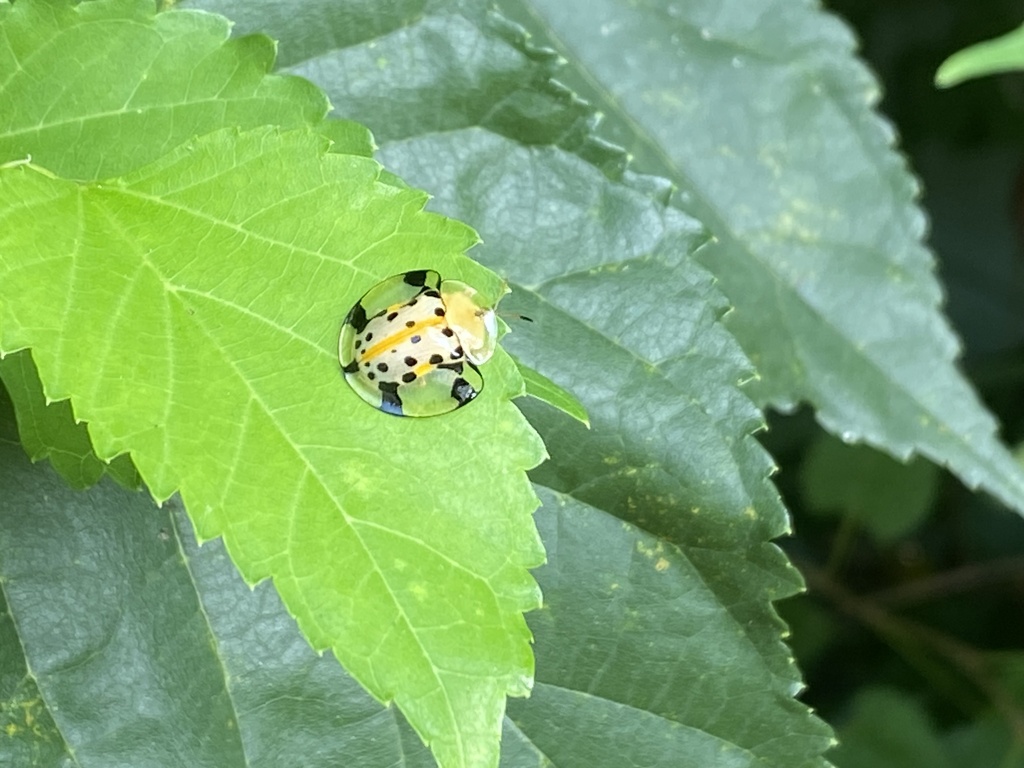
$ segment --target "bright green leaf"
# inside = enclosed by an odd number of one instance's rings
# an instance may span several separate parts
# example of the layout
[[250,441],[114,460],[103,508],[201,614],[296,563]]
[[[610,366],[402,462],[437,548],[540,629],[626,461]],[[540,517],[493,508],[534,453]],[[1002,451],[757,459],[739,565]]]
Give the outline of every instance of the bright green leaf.
[[516,366],[524,381],[526,394],[563,412],[585,425],[589,427],[590,423],[585,408],[573,394],[533,369],[523,364],[513,356]]
[[978,43],[955,53],[942,63],[936,73],[935,82],[940,87],[951,87],[967,80],[987,75],[1024,69],[1024,25],[1002,36]]
[[927,223],[917,201],[919,186],[894,148],[893,129],[874,112],[879,96],[876,80],[854,56],[855,40],[847,27],[815,5],[784,0],[731,0],[710,4],[657,0],[630,4],[617,0],[503,0],[502,5],[565,56],[570,66],[559,76],[607,115],[601,133],[630,150],[638,169],[668,177],[680,187],[675,203],[701,221],[716,239],[700,256],[735,308],[726,321],[761,375],[752,388],[760,402],[787,409],[804,400],[812,404],[822,425],[846,441],[869,443],[902,460],[916,453],[948,467],[970,487],[983,487],[1013,509],[1024,513],[1024,474],[998,440],[996,424],[955,365],[960,347],[941,311],[942,292],[934,274],[934,258],[923,243]]
[[[345,120],[321,121],[329,105],[322,93],[300,78],[266,75],[274,58],[274,43],[263,35],[228,41],[229,21],[207,13],[175,12],[156,15],[150,0],[101,0],[80,5],[62,0],[26,0],[14,6],[0,5],[0,72],[11,72],[0,85],[0,102],[7,106],[0,114],[0,164],[23,162],[29,158],[53,171],[89,181],[135,169],[194,136],[222,128],[272,123],[289,127],[315,123],[334,143],[332,151],[371,156],[374,144],[366,128]],[[81,439],[69,447],[66,436],[77,431],[66,404],[47,409],[44,421],[21,413],[21,422],[32,421],[32,455],[49,455],[71,483],[81,486],[95,479],[100,462],[81,453],[89,444]],[[126,460],[116,460],[110,469],[131,485],[134,473]],[[41,390],[27,391],[23,380],[16,403],[44,400]],[[88,76],[82,76],[82,61],[89,61]]]
[[320,123],[329,105],[320,91],[299,77],[266,76],[276,56],[273,41],[259,34],[228,41],[229,21],[213,14],[179,11],[156,14],[153,0],[97,0],[75,4],[72,0],[26,0],[12,4],[0,4],[0,155],[0,163],[30,156],[35,163],[63,176],[94,181],[123,174],[151,162],[192,137],[225,127],[247,128],[267,124],[289,127]]
[[104,459],[129,451],[144,481],[159,500],[179,489],[201,538],[223,536],[234,561],[251,584],[270,576],[314,648],[331,648],[349,671],[377,697],[396,701],[445,766],[494,765],[505,695],[528,692],[533,664],[523,612],[538,605],[539,590],[527,571],[543,557],[530,515],[537,502],[522,472],[544,456],[541,444],[509,401],[523,386],[510,359],[501,353],[484,367],[487,386],[472,406],[440,419],[397,419],[368,407],[347,388],[338,371],[337,334],[344,312],[377,280],[411,268],[434,267],[497,298],[503,282],[462,255],[476,235],[464,225],[422,211],[423,193],[377,182],[378,164],[363,157],[326,153],[327,141],[314,132],[265,129],[244,133],[222,131],[194,141],[138,172],[110,182],[77,185],[24,166],[0,171],[0,350],[31,349],[48,397],[71,400],[76,415],[87,422],[97,455]]

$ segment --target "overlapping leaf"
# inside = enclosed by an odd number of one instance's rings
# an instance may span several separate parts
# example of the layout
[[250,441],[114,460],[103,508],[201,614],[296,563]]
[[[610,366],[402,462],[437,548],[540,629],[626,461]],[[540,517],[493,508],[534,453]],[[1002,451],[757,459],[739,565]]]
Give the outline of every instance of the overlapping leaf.
[[[381,699],[395,698],[446,765],[486,765],[496,758],[497,734],[506,693],[525,693],[533,670],[523,612],[538,603],[537,588],[525,569],[542,558],[530,516],[535,503],[522,471],[538,462],[541,449],[507,399],[521,387],[512,362],[501,355],[488,369],[488,387],[472,410],[435,424],[395,419],[368,408],[343,385],[337,371],[336,342],[339,318],[369,284],[428,262],[497,296],[501,282],[461,255],[476,236],[462,225],[421,212],[423,193],[376,182],[379,166],[369,158],[325,153],[327,142],[314,133],[265,129],[247,133],[221,132],[197,140],[134,175],[109,183],[78,186],[23,165],[0,172],[0,349],[30,348],[51,399],[71,398],[77,416],[87,421],[96,451],[105,460],[128,450],[153,494],[164,499],[179,488],[202,538],[222,535],[245,577],[253,583],[270,576],[315,648],[332,647],[351,673]],[[429,466],[443,444],[444,471]]]
[[[709,750],[738,764],[821,765],[828,731],[790,698],[799,680],[779,639],[780,625],[768,602],[798,589],[799,579],[768,540],[786,529],[785,516],[766,478],[771,466],[748,433],[760,423],[757,412],[737,387],[750,366],[717,321],[725,306],[708,277],[688,256],[705,238],[694,222],[662,204],[668,188],[654,179],[608,180],[622,174],[610,151],[593,167],[567,151],[521,146],[537,137],[575,149],[566,126],[581,122],[580,104],[556,90],[529,87],[551,73],[552,57],[524,48],[521,35],[482,12],[482,4],[431,4],[417,24],[401,24],[369,45],[317,48],[287,34],[303,24],[300,10],[273,30],[293,71],[319,80],[340,113],[367,122],[379,140],[386,164],[435,192],[437,209],[472,220],[485,239],[478,256],[509,278],[514,292],[504,305],[534,318],[533,324],[516,324],[506,343],[516,354],[580,397],[592,418],[593,431],[539,405],[522,404],[549,444],[552,458],[533,477],[550,488],[541,518],[551,563],[538,572],[548,607],[531,621],[539,640],[536,696],[513,707],[504,743],[565,765],[619,765],[639,748],[656,764],[706,766]],[[683,627],[696,609],[706,629],[691,644]],[[373,100],[360,94],[397,92],[402,98]],[[461,109],[437,109],[438,98],[465,104]],[[633,521],[649,533],[623,528],[617,517]],[[673,626],[662,634],[653,628],[658,619]],[[693,668],[709,672],[694,687]],[[532,119],[521,107],[530,102],[537,108]],[[661,674],[656,684],[645,676],[654,668]],[[741,662],[718,665],[718,654]]]
[[[787,530],[786,516],[766,478],[771,465],[749,433],[757,424],[757,412],[735,385],[745,374],[746,362],[717,320],[724,307],[710,277],[688,257],[703,236],[693,222],[625,185],[613,183],[576,157],[556,150],[527,150],[504,139],[474,130],[384,144],[381,156],[408,178],[432,184],[440,209],[473,218],[485,239],[480,258],[508,276],[514,289],[507,306],[535,319],[506,340],[511,350],[573,391],[588,408],[592,431],[542,406],[521,405],[543,435],[552,457],[532,474],[537,483],[558,492],[545,494],[545,537],[551,563],[539,572],[547,608],[530,623],[538,637],[538,688],[527,704],[509,711],[523,735],[557,765],[619,765],[636,746],[623,743],[626,733],[638,734],[650,754],[667,765],[706,765],[712,751],[737,762],[759,759],[770,765],[817,766],[827,743],[827,730],[790,697],[800,680],[779,638],[780,625],[769,601],[796,592],[801,581],[769,540]],[[547,218],[537,221],[535,200],[544,200]],[[637,524],[646,534],[621,526],[621,519]],[[566,733],[586,734],[566,743]],[[559,258],[531,258],[553,251]],[[704,671],[695,685],[693,669]]]
[[74,487],[83,488],[94,483],[107,471],[121,483],[133,487],[138,485],[138,478],[127,454],[119,456],[108,464],[95,456],[85,425],[76,423],[68,400],[47,404],[30,354],[26,351],[0,358],[0,379],[10,396],[17,411],[21,443],[33,460],[48,459],[62,476]]
[[[538,463],[542,449],[508,401],[523,385],[510,361],[501,356],[489,367],[487,391],[470,417],[450,419],[440,431],[412,426],[362,407],[342,414],[323,403],[349,394],[336,371],[336,330],[347,307],[375,281],[407,268],[430,266],[468,279],[496,299],[501,283],[460,255],[475,240],[471,230],[419,212],[424,198],[361,157],[324,157],[325,144],[312,134],[220,132],[165,156],[169,149],[221,127],[314,125],[334,142],[332,152],[368,156],[373,144],[364,128],[345,121],[321,122],[328,102],[316,88],[299,78],[268,76],[275,45],[262,35],[229,40],[226,19],[193,10],[158,15],[146,0],[105,0],[83,3],[27,1],[0,8],[0,161],[7,162],[0,288],[3,352],[32,347],[49,400],[71,398],[70,403],[39,411],[43,399],[25,354],[4,361],[3,378],[17,395],[22,434],[53,458],[71,444],[71,459],[54,463],[79,485],[93,481],[99,468],[69,415],[89,421],[93,443],[103,460],[130,450],[152,492],[162,499],[180,487],[203,537],[224,535],[247,580],[275,576],[286,602],[316,647],[345,646],[342,660],[381,699],[396,698],[446,765],[487,764],[495,760],[504,694],[527,691],[533,667],[521,612],[537,604],[537,588],[524,570],[542,557],[528,512],[535,503],[521,470]],[[51,173],[96,180],[163,158],[141,173],[103,185],[70,186],[19,164],[28,158]],[[453,469],[442,471],[424,458],[443,455]],[[306,369],[312,359],[320,359],[321,382]]]
[[[329,105],[323,93],[301,78],[267,75],[274,59],[274,42],[259,34],[229,41],[229,21],[213,14],[186,12],[155,15],[153,4],[140,0],[101,0],[84,4],[55,0],[0,7],[0,60],[5,76],[0,91],[0,164],[33,160],[52,171],[76,178],[97,180],[147,163],[196,135],[227,127],[250,127],[270,123],[286,127],[314,123],[333,141],[332,151],[371,156],[373,143],[365,127],[344,120],[321,121]],[[84,429],[74,425],[69,404],[42,411],[43,396],[30,361],[12,358],[0,361],[0,376],[14,397],[25,446],[34,457],[47,456],[70,483],[80,486],[95,481],[104,464],[91,455]],[[125,482],[135,482],[126,456],[111,468]],[[81,61],[89,61],[89,76],[82,76]]]
[[948,467],[971,487],[981,486],[1018,511],[1024,512],[1024,474],[997,440],[995,423],[954,365],[960,347],[939,310],[942,293],[933,273],[934,260],[923,244],[925,218],[915,203],[917,184],[893,148],[893,131],[874,111],[879,87],[853,55],[853,35],[837,20],[809,3],[736,0],[708,5],[656,0],[640,3],[545,0],[505,0],[543,38],[564,51],[575,73],[566,79],[609,116],[604,133],[631,150],[640,168],[666,176],[681,188],[676,203],[705,223],[717,241],[700,256],[736,309],[728,323],[761,374],[757,389],[761,401],[788,409],[801,400],[811,402],[824,426],[847,441],[866,441],[902,459],[916,452]]
[[[250,590],[239,576],[219,541],[197,548],[187,517],[177,499],[158,510],[143,494],[131,494],[106,482],[84,494],[70,490],[44,465],[31,467],[19,447],[3,441],[4,419],[0,413],[0,541],[0,562],[9,612],[0,623],[0,674],[1,762],[7,765],[186,765],[192,768],[276,768],[314,754],[327,764],[349,763],[368,768],[383,768],[405,759],[396,710],[383,708],[346,675],[330,654],[314,654],[268,582]],[[425,748],[411,751],[430,764]],[[19,653],[23,649],[32,666],[29,671]]]
[[67,0],[30,0],[0,6],[0,163],[30,157],[38,164],[64,177],[92,180],[108,178],[137,169],[189,139],[223,127],[246,128],[269,124],[292,128],[321,121],[329,106],[322,93],[307,81],[295,77],[267,76],[276,55],[273,41],[260,34],[229,40],[230,22],[221,16],[191,11],[155,14],[154,4],[143,0],[99,0],[77,3]]

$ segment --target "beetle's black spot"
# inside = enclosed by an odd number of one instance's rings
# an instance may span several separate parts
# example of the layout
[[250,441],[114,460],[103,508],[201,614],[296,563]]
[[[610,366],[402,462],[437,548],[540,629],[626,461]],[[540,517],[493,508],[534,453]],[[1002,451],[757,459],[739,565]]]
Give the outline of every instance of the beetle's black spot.
[[404,357],[404,362],[407,366],[412,367],[418,364],[417,359],[410,356]]
[[388,371],[388,365],[385,363],[380,363],[376,366],[378,371],[384,373]]
[[373,337],[373,333],[367,333],[364,339],[367,343],[371,341]]
[[386,318],[389,322],[394,320],[398,315],[398,314],[397,310],[393,312],[389,313]]
[[441,307],[438,307],[434,309],[434,313],[436,316],[443,317],[446,313],[445,314],[445,309]]
[[424,296],[432,298],[440,298],[440,293],[436,290],[433,289],[422,292]]
[[361,346],[362,342],[361,340],[356,340],[354,344],[354,349],[358,350]]
[[416,305],[418,301],[418,298],[414,298],[407,302],[406,306],[407,306],[411,307]]
[[410,338],[410,342],[414,344],[419,343],[421,340],[421,336],[417,335],[415,335]]
[[442,334],[447,337],[451,337],[454,336],[454,331],[449,327],[444,327],[446,328],[442,329]]
[[416,373],[410,371],[402,375],[402,381],[405,383],[409,383],[415,380],[417,377]]
[[345,321],[355,329],[356,333],[361,333],[365,328],[368,322],[365,310],[361,302],[357,302],[352,308],[349,313]]
[[376,377],[373,372],[368,372],[367,374],[367,378],[372,381],[373,379],[374,381]]
[[441,369],[451,370],[460,375],[463,373],[464,363],[460,362],[454,363],[447,363],[439,364],[437,367]]
[[410,320],[405,323],[406,328],[411,328],[415,326],[415,321]]
[[444,359],[442,355],[438,354],[432,354],[429,360],[430,364],[437,365],[443,363]]
[[453,353],[453,358],[460,358],[464,355],[464,351],[461,345],[458,345],[455,349]]
[[364,367],[369,368],[371,364],[368,360],[367,362],[364,362]]
[[424,286],[426,282],[427,270],[416,270],[407,272],[403,276],[404,283],[414,286]]
[[459,377],[453,383],[451,391],[451,397],[457,401],[461,406],[476,397],[477,391],[466,380]]
[[355,359],[343,367],[343,372],[347,374],[351,374],[358,371],[358,363]]
[[403,415],[402,402],[398,394],[398,382],[392,382],[382,381],[378,383],[378,388],[382,396],[382,401],[379,409],[390,414],[401,416]]

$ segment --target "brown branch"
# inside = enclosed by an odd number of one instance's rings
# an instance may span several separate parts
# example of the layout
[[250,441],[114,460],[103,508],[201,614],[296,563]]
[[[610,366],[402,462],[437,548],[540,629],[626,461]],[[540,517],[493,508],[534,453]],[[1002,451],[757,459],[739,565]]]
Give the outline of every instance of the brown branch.
[[871,600],[891,606],[911,604],[954,594],[958,594],[994,584],[1018,580],[1024,581],[1024,558],[1013,557],[968,565],[930,577],[920,579],[873,593]]
[[822,570],[801,562],[799,566],[810,589],[830,599],[840,610],[867,626],[886,639],[897,637],[916,641],[952,664],[983,693],[1006,721],[1017,743],[1024,746],[1024,712],[1010,694],[1002,687],[994,674],[984,653],[956,639],[917,622],[893,615],[874,601],[854,594],[832,579]]

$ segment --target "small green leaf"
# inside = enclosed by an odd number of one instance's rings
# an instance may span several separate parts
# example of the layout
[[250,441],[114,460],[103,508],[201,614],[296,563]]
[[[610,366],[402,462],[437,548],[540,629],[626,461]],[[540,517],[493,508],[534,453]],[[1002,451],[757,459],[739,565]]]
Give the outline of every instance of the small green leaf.
[[910,766],[928,766],[932,768],[952,768],[963,764],[950,762],[947,748],[941,742],[936,728],[919,702],[895,689],[872,688],[862,691],[855,699],[849,721],[842,730],[840,745],[833,754],[837,768],[906,768]]
[[108,473],[121,484],[133,488],[138,487],[140,480],[127,455],[116,456],[109,464],[97,458],[93,452],[85,425],[75,421],[70,404],[67,400],[47,403],[34,365],[28,352],[23,350],[0,359],[0,378],[5,386],[16,410],[21,443],[33,461],[49,459],[53,466],[73,487],[84,488],[94,484],[104,473]]
[[535,370],[524,364],[515,357],[510,355],[515,363],[520,374],[523,378],[526,389],[525,394],[549,405],[565,413],[590,428],[590,424],[586,409],[572,393],[552,381]]
[[835,438],[824,436],[810,447],[800,470],[800,482],[810,512],[827,515],[847,515],[860,523],[881,542],[890,543],[912,531],[930,511],[938,491],[939,471],[933,464],[919,458],[904,464],[867,446],[845,444]]
[[967,80],[987,75],[1024,69],[1024,25],[999,37],[972,45],[953,54],[941,64],[936,73],[935,80],[936,85],[943,88],[951,87]]
[[328,141],[315,131],[263,129],[248,132],[222,131],[195,140],[138,172],[109,182],[79,185],[21,166],[0,171],[0,351],[30,347],[48,398],[70,400],[76,416],[88,422],[94,450],[103,459],[129,451],[143,479],[159,500],[179,490],[202,540],[221,536],[248,582],[271,578],[314,648],[329,649],[379,699],[396,701],[445,767],[495,765],[505,696],[528,693],[534,666],[523,612],[539,605],[539,590],[527,571],[544,558],[531,515],[538,502],[523,473],[543,458],[543,446],[510,400],[523,386],[512,362],[500,351],[484,368],[487,387],[471,406],[437,419],[398,419],[366,406],[345,384],[338,369],[337,343],[341,318],[370,285],[399,272],[426,266],[470,283],[493,301],[504,282],[462,254],[478,238],[467,226],[423,211],[424,193],[377,182],[380,165],[365,157],[327,153]]

